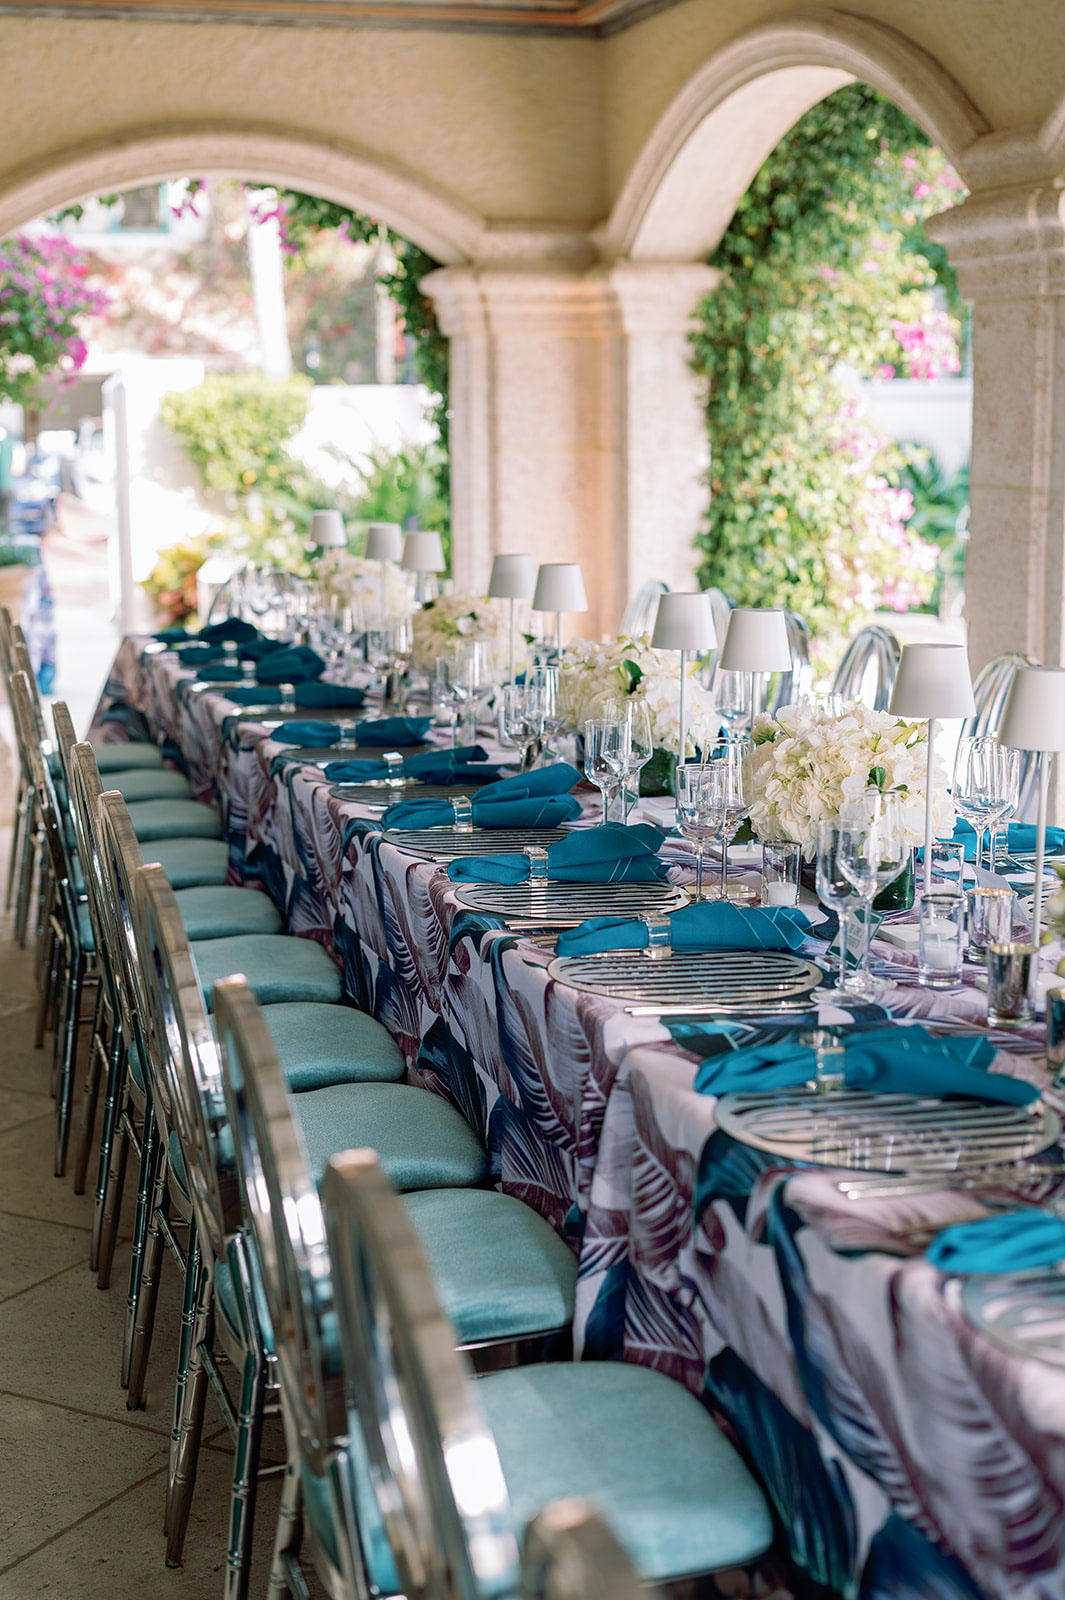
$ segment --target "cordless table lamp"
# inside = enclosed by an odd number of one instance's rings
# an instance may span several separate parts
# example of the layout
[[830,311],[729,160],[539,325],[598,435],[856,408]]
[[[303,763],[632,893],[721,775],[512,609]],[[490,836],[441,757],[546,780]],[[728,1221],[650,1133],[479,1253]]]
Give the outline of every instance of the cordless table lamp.
[[730,612],[725,638],[717,664],[719,670],[743,672],[748,675],[752,726],[756,712],[755,681],[765,674],[791,671],[793,663],[785,613],[779,608],[736,608]]
[[580,567],[577,563],[546,563],[539,566],[532,602],[532,610],[539,612],[555,612],[556,661],[560,663],[562,652],[562,613],[567,612],[584,612],[589,608]]
[[308,533],[308,542],[322,549],[337,548],[346,548],[347,538],[342,515],[337,509],[317,509],[312,512]]
[[515,601],[532,599],[536,582],[532,557],[527,554],[498,554],[494,557],[488,592],[490,598],[506,599],[509,603],[509,682],[515,682],[515,642],[516,638]]
[[435,582],[431,575],[445,571],[446,565],[440,533],[432,530],[413,529],[406,533],[400,565],[404,569],[416,573],[415,598],[420,605],[435,597]]
[[368,526],[364,553],[367,559],[381,562],[380,578],[380,596],[381,626],[385,625],[387,614],[387,563],[399,562],[403,553],[404,538],[399,524],[391,522],[371,522]]
[[940,719],[970,717],[975,711],[970,669],[965,645],[956,644],[920,643],[903,646],[889,707],[890,713],[903,718],[928,721],[923,889],[926,895],[931,891],[933,828],[933,797],[936,721]]
[[1040,942],[1043,892],[1043,873],[1049,784],[1056,753],[1065,749],[1065,668],[1034,666],[1017,668],[1007,695],[997,735],[998,743],[1010,747],[1037,753],[1039,772],[1037,831],[1031,943],[1038,948]]
[[678,763],[686,761],[687,722],[686,715],[686,683],[689,653],[702,654],[712,649],[717,642],[709,596],[705,593],[687,592],[665,592],[660,596],[651,640],[652,648],[680,651],[680,670],[678,716],[679,728]]

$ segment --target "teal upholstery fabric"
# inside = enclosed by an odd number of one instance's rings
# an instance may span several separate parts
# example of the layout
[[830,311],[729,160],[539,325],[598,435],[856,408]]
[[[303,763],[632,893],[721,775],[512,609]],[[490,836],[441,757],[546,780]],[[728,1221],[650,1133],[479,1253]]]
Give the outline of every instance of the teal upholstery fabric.
[[191,837],[218,839],[222,836],[221,818],[214,808],[191,799],[163,799],[137,802],[129,806],[131,821],[138,840],[142,844],[160,839]]
[[292,1001],[312,1001],[328,1004],[338,1001],[343,993],[339,970],[321,947],[307,939],[283,935],[244,935],[193,942],[192,948],[208,1008],[212,1006],[214,984],[224,977],[242,973],[261,1005]]
[[732,1446],[727,1442],[695,1396],[664,1374],[631,1363],[580,1362],[524,1367],[480,1378],[475,1391],[495,1436],[518,1527],[549,1501],[573,1495],[588,1499],[607,1520],[646,1581],[656,1582],[747,1564],[765,1552],[774,1538],[771,1517],[764,1497]]
[[[331,1473],[344,1475],[346,1482],[343,1498],[355,1506],[363,1551],[375,1589],[381,1595],[397,1595],[400,1591],[400,1581],[370,1479],[368,1458],[358,1418],[352,1413],[349,1419],[349,1449],[331,1464]],[[339,1563],[334,1505],[341,1498],[337,1488],[313,1473],[305,1462],[301,1460],[301,1486],[304,1512],[320,1545],[335,1566]]]
[[129,771],[137,769],[148,769],[161,767],[163,758],[162,752],[157,746],[144,742],[118,742],[109,744],[93,746],[99,772],[103,775]]
[[144,1066],[139,1049],[135,1043],[129,1047],[127,1060],[131,1076],[142,1093],[146,1093],[146,1082]]
[[263,1016],[275,1045],[289,1089],[297,1094],[342,1084],[362,1082],[399,1082],[405,1075],[405,1060],[401,1050],[384,1027],[372,1017],[349,1006],[294,1003],[268,1005]]
[[176,837],[151,842],[149,850],[141,840],[145,861],[156,862],[161,865],[175,892],[203,885],[224,885],[228,872],[228,848],[224,841],[191,837]]
[[[244,1340],[237,1291],[228,1263],[215,1260],[214,1265],[214,1287],[216,1308],[227,1325],[233,1339],[242,1345]],[[256,1266],[256,1259],[253,1252],[248,1252],[248,1263],[252,1289],[264,1344],[268,1353],[273,1353],[273,1340],[269,1312],[261,1279]]]
[[546,1220],[516,1197],[485,1189],[428,1190],[407,1195],[405,1205],[428,1259],[440,1303],[457,1331],[459,1342],[468,1343],[521,1337],[569,1326],[573,1318],[577,1271],[576,1257]]
[[78,938],[82,950],[88,953],[95,951],[94,933],[87,903],[79,903],[77,907],[78,927]]
[[268,895],[254,888],[242,888],[224,885],[203,885],[175,891],[175,898],[187,935],[191,941],[208,940],[243,934],[277,934],[283,926],[283,919]]
[[191,791],[188,779],[178,772],[166,769],[146,770],[113,773],[104,787],[117,788],[128,804],[149,800],[168,799],[191,799]]
[[457,1109],[431,1091],[396,1083],[360,1083],[340,1085],[293,1096],[292,1106],[303,1133],[315,1182],[320,1182],[329,1157],[347,1149],[368,1147],[376,1150],[383,1170],[399,1191],[464,1187],[480,1183],[487,1174],[487,1156],[478,1138]]
[[176,1182],[183,1195],[188,1195],[187,1170],[177,1133],[172,1131],[168,1138],[168,1154],[171,1179]]

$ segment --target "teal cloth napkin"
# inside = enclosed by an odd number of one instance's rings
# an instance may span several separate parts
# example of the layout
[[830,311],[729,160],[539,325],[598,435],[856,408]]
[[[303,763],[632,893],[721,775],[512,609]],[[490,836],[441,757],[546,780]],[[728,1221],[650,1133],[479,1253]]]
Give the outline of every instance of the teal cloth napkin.
[[[576,830],[549,846],[547,868],[549,879],[569,882],[606,883],[663,881],[668,868],[657,854],[665,834],[651,824],[640,824],[627,827],[616,822],[593,828]],[[455,882],[496,882],[506,884],[522,883],[528,880],[528,861],[523,855],[500,855],[462,857],[449,864],[448,875]],[[473,801],[474,820],[477,821],[477,802]]]
[[366,720],[359,725],[358,741],[360,745],[390,748],[413,744],[421,742],[432,725],[432,717],[408,717],[397,716]]
[[365,703],[366,691],[356,687],[323,682],[312,679],[310,681],[294,683],[292,701],[300,707],[321,709],[328,708],[359,708]]
[[[1007,830],[1007,850],[1009,854],[1035,853],[1037,828],[1028,824],[1010,823]],[[964,844],[965,861],[975,861],[976,839],[975,829],[965,818],[957,817],[951,842]],[[1046,832],[1046,854],[1057,854],[1065,850],[1065,827],[1047,827]]]
[[[431,718],[401,718],[397,717],[359,722],[357,730],[357,742],[361,745],[390,746],[413,743],[420,740],[431,724]],[[299,745],[309,748],[325,748],[344,740],[352,742],[349,734],[336,723],[323,721],[305,721],[293,720],[282,723],[274,732],[273,738],[279,742]]]
[[258,662],[256,676],[262,684],[301,683],[307,680],[320,678],[325,669],[325,662],[317,653],[306,646],[297,646],[272,651]]
[[[985,1036],[935,1038],[923,1026],[892,1026],[850,1034],[844,1039],[844,1076],[847,1087],[889,1093],[913,1093],[940,1096],[957,1095],[1018,1105],[1029,1104],[1040,1096],[1038,1089],[1022,1080],[985,1070],[997,1052]],[[793,1038],[739,1048],[704,1060],[697,1071],[695,1086],[698,1091],[720,1095],[732,1092],[760,1092],[800,1086],[814,1075],[815,1053]]]
[[[469,780],[476,782],[496,777],[500,768],[487,762],[487,753],[479,744],[443,749],[435,749],[413,754],[403,759],[402,774],[432,784],[460,783]],[[346,783],[372,782],[387,777],[388,770],[383,762],[378,760],[355,760],[329,763],[324,772],[331,782]]]
[[926,1250],[926,1258],[940,1270],[950,1273],[970,1273],[983,1272],[1008,1273],[1055,1265],[1065,1257],[1065,1220],[1047,1211],[1036,1209],[1018,1209],[947,1227],[939,1233]]
[[[580,815],[582,807],[575,797],[567,795],[549,795],[502,801],[484,802],[481,797],[483,790],[470,796],[472,807],[472,821],[477,827],[553,828]],[[454,809],[451,800],[431,798],[399,801],[387,808],[382,817],[383,827],[408,830],[451,826],[454,821]],[[488,784],[485,789],[496,787]]]
[[270,686],[237,685],[224,691],[226,699],[239,705],[276,705],[281,703],[283,698],[280,689]]
[[[798,950],[810,931],[811,924],[804,912],[793,906],[750,908],[725,903],[703,901],[680,908],[669,916],[671,947],[678,951],[746,950]],[[645,948],[649,939],[646,925],[642,920],[613,917],[595,917],[559,934],[556,947],[558,956],[575,956],[616,950]]]
[[278,742],[309,748],[328,748],[343,742],[353,743],[354,739],[349,731],[341,728],[337,723],[326,721],[308,721],[292,720],[281,723],[274,731],[271,737]]
[[522,799],[545,795],[556,795],[570,792],[581,779],[581,775],[576,768],[566,762],[557,762],[545,767],[499,780],[481,792],[480,799],[486,801]]
[[238,661],[228,661],[219,656],[211,662],[200,662],[198,657],[192,664],[197,666],[197,680],[203,682],[214,682],[223,683],[242,679],[248,675],[243,663]]

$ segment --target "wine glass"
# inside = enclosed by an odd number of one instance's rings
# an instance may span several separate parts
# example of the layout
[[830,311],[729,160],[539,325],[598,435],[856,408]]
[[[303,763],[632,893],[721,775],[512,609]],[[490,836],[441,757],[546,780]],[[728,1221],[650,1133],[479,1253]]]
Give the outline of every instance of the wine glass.
[[542,739],[544,728],[543,698],[536,686],[529,685],[507,684],[502,690],[502,727],[504,735],[521,750],[520,771],[527,771],[531,765],[530,754]]
[[645,701],[630,699],[621,706],[620,717],[625,726],[624,751],[624,765],[621,774],[624,805],[624,819],[627,823],[632,797],[639,794],[639,774],[653,755],[653,743],[649,708]]
[[601,791],[603,805],[603,823],[607,823],[609,811],[609,791],[617,786],[619,754],[622,746],[624,726],[618,719],[588,719],[584,724],[584,772],[587,779]]
[[719,898],[727,901],[727,874],[728,846],[749,810],[749,797],[747,791],[749,740],[733,739],[715,749],[715,753],[703,764],[707,773],[708,805],[721,841],[721,860]]
[[544,715],[543,752],[546,759],[554,761],[555,755],[550,746],[550,738],[561,730],[564,719],[559,707],[559,669],[552,666],[538,666],[527,675],[527,684],[536,690],[540,696]]
[[676,767],[676,800],[678,829],[695,847],[697,863],[695,899],[703,899],[703,860],[705,844],[718,834],[718,821],[710,808],[710,790],[705,764],[686,761]]
[[845,991],[849,981],[847,967],[849,934],[851,930],[853,906],[859,901],[858,891],[851,879],[843,873],[840,860],[840,841],[842,829],[838,820],[821,821],[818,827],[816,867],[816,891],[821,904],[836,912],[839,922],[839,955],[836,987]]
[[[1006,803],[989,824],[988,868],[993,873],[997,871],[998,839],[1003,827],[1016,812],[1019,802],[1021,751],[1010,747],[1000,746],[1005,769],[1005,787],[1007,798]],[[1009,866],[1008,847],[1004,866]]]
[[435,726],[451,729],[453,748],[457,743],[457,727],[459,715],[459,697],[451,675],[451,662],[439,657],[434,663],[433,675],[430,681],[430,704]]
[[718,667],[713,684],[715,710],[726,731],[726,737],[730,739],[740,736],[750,730],[753,718],[752,695],[752,675],[747,672],[729,670]]
[[973,826],[977,836],[975,860],[978,869],[981,864],[984,834],[987,826],[1005,815],[1010,802],[1009,763],[1004,759],[1006,749],[992,736],[967,736],[960,739],[955,759],[952,798],[957,811]]
[[[905,864],[909,848],[905,843],[898,803],[894,798],[872,790],[868,797],[864,814],[842,822],[839,830],[838,855],[840,871],[853,885],[864,908],[865,920],[868,925],[872,903],[880,889],[898,877]],[[865,998],[875,998],[882,987],[868,971],[870,941],[868,935],[860,965],[847,984],[848,990]]]
[[465,708],[464,720],[467,726],[467,736],[470,743],[475,739],[478,713],[482,703],[491,692],[493,685],[487,642],[480,640],[470,640],[460,647],[454,680],[455,690]]

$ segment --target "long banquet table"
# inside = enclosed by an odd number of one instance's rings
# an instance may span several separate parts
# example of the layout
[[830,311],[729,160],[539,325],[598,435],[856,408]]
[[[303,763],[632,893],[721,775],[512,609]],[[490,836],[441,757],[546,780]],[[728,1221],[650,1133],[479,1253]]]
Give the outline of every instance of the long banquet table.
[[[716,1128],[714,1097],[693,1091],[696,1063],[722,1043],[712,1029],[627,1016],[621,1003],[574,990],[548,977],[549,951],[459,904],[445,872],[384,842],[373,814],[331,794],[320,768],[300,763],[219,693],[188,694],[190,677],[173,654],[143,654],[143,640],[124,641],[95,717],[94,737],[122,737],[131,707],[162,734],[199,795],[222,803],[234,881],[259,879],[284,909],[291,931],[318,940],[341,963],[349,996],[384,1022],[405,1050],[410,1079],[452,1099],[487,1140],[495,1181],[545,1214],[580,1256],[575,1348],[586,1357],[635,1360],[669,1372],[727,1417],[771,1496],[803,1595],[883,1600],[1062,1600],[1065,1595],[1065,1372],[1008,1354],[969,1324],[960,1306],[960,1281],[937,1272],[898,1229],[982,1210],[954,1192],[851,1202],[837,1188],[838,1172],[790,1166],[738,1144]],[[983,1022],[986,1000],[971,986],[942,995],[903,985],[895,996],[895,1014]],[[1011,1048],[995,1065],[1045,1082],[1039,1028],[995,1041]]]

